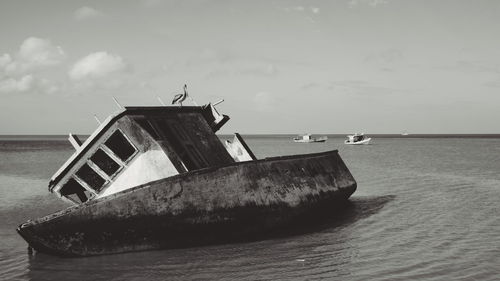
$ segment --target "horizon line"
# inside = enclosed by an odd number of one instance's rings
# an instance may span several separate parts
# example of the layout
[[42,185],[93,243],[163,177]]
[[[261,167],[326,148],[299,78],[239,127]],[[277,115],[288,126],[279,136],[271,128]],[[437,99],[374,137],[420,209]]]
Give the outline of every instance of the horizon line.
[[[411,137],[436,136],[456,136],[460,137],[461,136],[465,137],[469,136],[484,137],[500,137],[500,133],[418,133],[408,134],[404,135],[400,133],[371,133],[365,135],[381,137],[386,137],[388,136],[393,137],[397,136],[411,138]],[[36,137],[45,137],[58,138],[62,137],[66,138],[70,134],[0,134],[0,138],[12,138],[19,137],[23,138]],[[290,133],[240,133],[241,135],[246,136],[291,136],[302,135],[304,134]],[[311,135],[341,136],[350,135],[354,133],[311,133]],[[233,133],[221,133],[216,135],[225,136],[230,136],[235,134]],[[87,137],[92,134],[73,134],[78,136]]]

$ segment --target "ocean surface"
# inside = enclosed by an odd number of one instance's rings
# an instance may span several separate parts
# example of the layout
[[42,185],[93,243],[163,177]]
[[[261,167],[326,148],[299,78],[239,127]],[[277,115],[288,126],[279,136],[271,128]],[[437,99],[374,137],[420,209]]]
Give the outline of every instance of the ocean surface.
[[15,232],[17,226],[27,220],[51,213],[68,206],[47,191],[48,179],[72,153],[72,148],[66,140],[53,137],[0,138],[0,280],[283,280],[500,280],[500,138],[373,138],[373,145],[361,146],[343,145],[343,138],[333,136],[325,143],[303,144],[291,142],[291,136],[246,136],[246,141],[258,158],[270,156],[317,152],[337,149],[358,183],[358,188],[343,211],[335,214],[325,213],[321,226],[307,227],[299,233],[253,242],[183,249],[132,253],[84,258],[60,258],[42,254],[28,255],[26,242]]

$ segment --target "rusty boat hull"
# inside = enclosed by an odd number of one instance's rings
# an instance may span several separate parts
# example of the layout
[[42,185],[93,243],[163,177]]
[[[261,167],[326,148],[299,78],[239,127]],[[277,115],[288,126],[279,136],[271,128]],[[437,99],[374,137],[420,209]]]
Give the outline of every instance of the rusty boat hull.
[[329,207],[341,204],[347,200],[356,189],[356,182],[336,150],[321,153],[268,158],[260,160],[241,162],[193,171],[147,183],[119,193],[87,202],[35,220],[31,220],[19,226],[17,230],[35,251],[62,256],[88,256],[157,249],[180,248],[249,239],[290,224]]

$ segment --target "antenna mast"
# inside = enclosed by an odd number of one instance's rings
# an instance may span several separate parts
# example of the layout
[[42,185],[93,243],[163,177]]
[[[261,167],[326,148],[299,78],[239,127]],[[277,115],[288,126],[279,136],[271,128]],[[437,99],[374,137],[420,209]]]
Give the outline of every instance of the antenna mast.
[[119,109],[123,109],[123,107],[114,96],[112,97],[114,101],[118,107]]
[[166,106],[166,105],[163,101],[158,95],[157,98],[158,100],[162,106]]

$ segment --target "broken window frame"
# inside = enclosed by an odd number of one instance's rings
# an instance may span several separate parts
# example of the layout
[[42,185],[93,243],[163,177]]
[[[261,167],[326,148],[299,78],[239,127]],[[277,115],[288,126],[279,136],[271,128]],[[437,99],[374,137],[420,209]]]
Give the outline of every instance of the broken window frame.
[[[76,175],[72,175],[61,187],[58,192],[62,198],[64,198],[75,204],[82,204],[96,197],[97,195],[96,191],[94,190],[81,179],[77,176]],[[87,197],[87,201],[83,202],[79,202],[74,199],[68,195],[64,195],[62,194],[62,190],[67,183],[72,179],[76,181],[84,190],[89,192],[91,196],[87,196],[87,194],[85,194]],[[75,194],[77,193],[73,193],[71,194]]]
[[[126,168],[126,163],[125,163],[110,150],[106,147],[102,145],[100,145],[96,151],[88,158],[87,163],[90,166],[99,174],[104,178],[110,181],[114,178],[125,168]],[[96,163],[91,159],[99,150],[103,151],[110,159],[116,163],[119,167],[113,174],[109,175],[103,170],[101,169],[97,163]]]
[[[90,188],[96,195],[100,193],[109,183],[110,181],[108,177],[106,177],[99,173],[100,169],[97,172],[96,167],[98,168],[94,163],[90,163],[89,159],[87,159],[87,161],[79,167],[79,168],[72,176],[76,179],[78,179],[86,184],[86,186]],[[95,187],[85,181],[84,179],[77,175],[77,174],[85,165],[89,166],[89,168],[105,181],[103,183],[100,187]]]
[[[117,128],[104,140],[94,152],[87,160],[86,163],[98,174],[106,181],[98,192],[98,194],[104,191],[115,178],[119,174],[128,167],[128,165],[135,157],[138,154],[139,150],[125,133],[121,129]],[[112,149],[105,144],[107,140],[118,131],[120,133],[133,149],[134,151],[125,161],[120,158]],[[108,155],[113,161],[117,163],[120,167],[116,172],[111,175],[109,175],[105,172],[95,163],[90,159],[99,149]]]
[[[137,148],[126,134],[124,134],[122,130],[118,128],[115,130],[102,142],[101,147],[105,147],[106,148],[105,152],[110,152],[108,153],[111,157],[111,155],[120,160],[120,162],[126,164],[130,162],[135,156],[139,151]],[[117,132],[119,132],[130,145],[134,150],[134,151],[128,158],[124,160],[119,157],[111,148],[106,145],[106,142]]]
[[[98,147],[76,171],[69,178],[61,187],[59,191],[60,196],[76,204],[81,204],[85,202],[79,202],[72,198],[67,195],[62,195],[61,190],[64,186],[69,180],[73,179],[79,184],[87,191],[92,195],[88,197],[86,202],[94,198],[104,191],[118,174],[119,174],[125,169],[138,153],[139,151],[132,141],[124,134],[122,130],[116,129],[109,135],[107,139],[102,142]],[[124,161],[111,150],[105,143],[109,138],[117,132],[115,131],[119,131],[125,139],[131,146],[135,151]],[[111,175],[109,175],[105,172],[95,163],[90,158],[99,150],[101,150],[105,153],[115,162],[121,167]],[[90,168],[92,170],[105,181],[101,187],[100,187],[99,191],[93,187],[77,175],[76,174],[86,163]]]
[[[82,202],[77,193],[68,194],[66,195],[62,195],[62,198],[67,200],[72,203],[77,205],[85,203],[89,201],[93,198],[95,197],[93,193],[85,189],[84,190],[84,194],[87,198],[87,200]],[[73,196],[77,197],[75,198],[71,197]],[[77,198],[79,199],[76,199]]]

